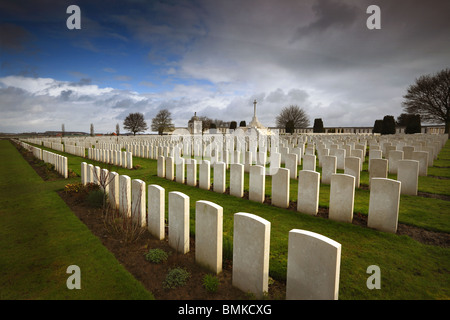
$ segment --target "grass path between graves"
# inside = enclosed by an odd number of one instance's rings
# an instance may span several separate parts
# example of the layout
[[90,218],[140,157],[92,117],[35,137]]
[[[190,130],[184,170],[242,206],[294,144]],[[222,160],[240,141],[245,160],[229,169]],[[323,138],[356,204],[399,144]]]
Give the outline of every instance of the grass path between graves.
[[[153,299],[152,295],[127,271],[90,231],[71,211],[55,191],[64,185],[66,181],[43,181],[23,158],[14,146],[8,140],[0,140],[0,294],[0,300],[30,299],[34,300],[65,299]],[[65,272],[70,264],[79,266],[81,273],[81,289],[68,289],[66,283],[71,274]]]
[[[348,223],[342,223],[289,210],[282,209],[223,194],[219,194],[160,178],[156,176],[156,160],[133,158],[133,164],[141,167],[136,170],[129,170],[86,159],[65,154],[68,158],[69,168],[80,175],[80,163],[84,161],[129,176],[133,179],[141,179],[148,184],[157,184],[166,189],[166,209],[168,191],[179,191],[189,195],[190,201],[191,235],[195,233],[195,202],[199,200],[207,200],[223,206],[224,251],[226,255],[232,245],[233,227],[233,215],[237,212],[246,212],[255,214],[271,222],[270,276],[282,280],[286,278],[288,234],[291,229],[303,229],[321,234],[342,244],[342,251],[340,276],[339,299],[450,299],[450,249],[420,243],[407,236],[387,233]],[[399,222],[417,226],[425,229],[450,233],[450,220],[449,201],[421,197],[401,196]],[[450,144],[448,141],[431,171],[435,176],[446,176],[450,166]],[[369,191],[357,189],[355,199],[355,211],[364,215],[368,214]],[[379,266],[381,274],[381,289],[368,289],[366,282],[370,276],[367,272],[367,268],[373,265]],[[439,194],[447,194],[450,180],[437,179],[431,176],[420,179],[425,182],[425,190],[436,182],[435,188]],[[320,184],[320,206],[328,206],[329,196],[329,186]],[[297,196],[297,180],[291,180],[290,189],[290,199],[295,202]],[[266,194],[271,195],[271,178],[266,176]],[[245,174],[245,187],[248,191],[248,175]],[[423,187],[424,183],[419,182],[419,191]],[[367,178],[362,175],[362,183]]]

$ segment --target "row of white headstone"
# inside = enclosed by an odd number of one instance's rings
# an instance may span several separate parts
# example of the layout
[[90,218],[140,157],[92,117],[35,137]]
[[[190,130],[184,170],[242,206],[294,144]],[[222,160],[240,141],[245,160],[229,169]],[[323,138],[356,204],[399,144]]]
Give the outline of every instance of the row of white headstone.
[[[57,149],[65,146],[65,150],[73,154],[85,154],[83,145],[91,147],[95,143],[95,149],[102,149],[120,151],[123,147],[134,156],[155,159],[160,155],[165,156],[204,157],[212,163],[219,162],[225,162],[228,169],[229,163],[241,163],[245,165],[245,171],[248,172],[249,165],[253,164],[266,165],[268,161],[276,167],[278,161],[282,164],[294,162],[288,154],[297,154],[297,161],[300,166],[303,158],[304,169],[315,171],[316,162],[312,157],[317,151],[318,163],[321,168],[324,156],[337,156],[336,169],[345,169],[346,157],[360,157],[360,171],[365,160],[366,150],[369,145],[369,158],[381,158],[390,159],[389,173],[395,173],[400,151],[404,153],[403,160],[417,160],[420,166],[419,171],[420,176],[426,175],[426,165],[424,165],[423,154],[419,160],[418,152],[428,152],[428,166],[432,166],[433,162],[446,140],[446,136],[421,135],[379,136],[354,135],[311,135],[270,137],[266,136],[253,137],[212,135],[208,136],[161,136],[123,137],[119,139],[108,137],[27,139],[32,143],[43,144],[51,148]],[[292,177],[296,177],[296,171],[290,167]],[[270,148],[270,159],[266,154]]]
[[[371,182],[371,189],[370,193],[368,227],[383,231],[395,233],[397,228],[400,199],[401,181],[378,177],[372,177]],[[211,190],[210,165],[209,161],[203,160],[198,166],[196,160],[191,158],[185,166],[185,159],[179,157],[176,165],[173,157],[167,157],[159,156],[157,164],[157,176],[193,186],[198,184],[201,189]],[[329,219],[352,223],[353,215],[356,179],[353,175],[332,173],[330,179]],[[298,176],[297,211],[312,215],[317,215],[319,206],[320,173],[312,170],[300,170]],[[272,171],[271,204],[277,207],[284,208],[289,208],[290,182],[290,170],[286,168],[278,168],[276,172]],[[249,200],[263,203],[265,199],[265,190],[266,170],[263,166],[255,165],[250,167],[249,180]],[[235,163],[230,165],[229,176],[229,191],[230,195],[243,198],[244,194],[244,165]],[[226,175],[227,173],[225,163],[219,162],[213,165],[213,172],[214,176],[213,191],[221,193],[225,192]],[[407,169],[405,179],[401,170],[399,176],[403,182],[410,178]],[[197,165],[199,170],[197,181]]]
[[[415,147],[411,146],[403,146],[403,150],[397,150],[389,143],[384,143],[383,146],[386,150],[387,157],[383,160],[383,153],[379,145],[371,145],[369,152],[369,186],[372,178],[387,178],[388,174],[397,174],[397,181],[402,182],[401,194],[413,195],[417,195],[418,185],[418,176],[427,176],[427,169],[429,165],[430,153],[427,151],[415,151]],[[345,174],[351,175],[355,177],[355,187],[360,188],[360,173],[362,170],[365,159],[365,145],[360,144],[355,146],[359,149],[353,149],[352,145],[344,145],[341,149],[336,145],[331,145],[331,149],[323,148],[317,149],[319,160],[319,165],[322,169],[321,183],[330,184],[331,176],[336,173],[336,169],[343,169]],[[290,149],[286,147],[281,147],[283,161],[285,165],[290,171],[291,178],[297,178],[297,169],[296,162],[300,164],[303,157],[303,169],[316,171],[316,158],[314,154],[314,148],[310,148],[304,149],[304,145],[299,147]],[[436,148],[430,151],[436,151],[440,150],[441,143],[438,142]],[[433,154],[432,158],[437,157],[437,154]],[[349,152],[351,156],[346,156]]]
[[65,144],[61,143],[61,138],[52,138],[51,140],[47,139],[31,138],[26,138],[28,139],[23,139],[24,141],[42,146],[55,150],[72,154],[81,157],[85,157],[85,147],[83,146],[78,146],[74,144],[69,143],[67,142],[71,140],[66,140]]
[[[377,163],[375,170],[371,170],[370,179],[374,177],[387,178],[387,172],[383,168],[388,168],[388,173],[397,173],[399,161],[403,162],[397,180],[403,182],[401,194],[416,195],[418,186],[418,176],[426,175],[428,164],[428,153],[423,151],[414,151],[414,147],[404,146],[402,151],[393,149],[389,150],[390,144],[384,143],[383,147],[389,152],[389,166],[382,160],[372,161]],[[331,174],[336,173],[336,169],[343,168],[345,174],[353,175],[356,179],[355,186],[360,187],[360,173],[364,159],[364,145],[359,144],[355,150],[351,149],[352,145],[345,145],[346,149],[341,149],[336,145],[331,145],[330,149],[323,148],[318,150],[319,164],[322,168],[321,183],[330,184]],[[111,149],[88,148],[88,158],[94,160],[120,166],[131,169],[132,165],[133,155],[155,158],[159,153],[167,158],[169,154],[177,156],[181,151],[176,148],[164,146],[154,147],[150,145],[126,144],[127,150],[133,151],[121,151],[115,144],[101,144]],[[297,179],[298,175],[297,165],[303,161],[303,170],[316,171],[316,160],[314,144],[305,149],[305,143],[300,143],[299,147],[294,148],[280,147],[281,153],[273,152],[270,157],[271,170],[276,171],[283,162],[286,168],[290,170],[290,178]],[[244,172],[249,172],[252,164],[257,163],[265,166],[267,159],[265,153],[258,152],[255,157],[251,151],[246,151],[242,158],[239,151],[235,150],[231,153],[226,153],[226,168],[232,163],[244,163]],[[370,162],[374,159],[382,159],[382,151],[372,145],[369,155]],[[73,154],[84,153],[84,147],[78,147],[67,144],[65,148]],[[403,152],[406,159],[419,160],[419,171],[417,176],[415,172],[416,163],[403,161]],[[60,143],[47,141],[42,142],[53,148],[64,146]],[[218,162],[218,152],[212,157],[213,163]],[[346,151],[351,151],[352,156],[346,157]],[[231,158],[227,155],[231,154]]]
[[85,155],[85,148],[81,146],[78,146],[69,144],[65,144],[64,147],[64,152],[66,152],[72,154],[76,156],[83,157],[84,159]]
[[[294,229],[289,232],[287,278],[286,299],[338,299],[341,252],[341,244],[322,235],[304,230]],[[84,162],[81,165],[81,183],[98,183],[103,179],[108,180],[107,191],[111,205],[135,221],[142,227],[147,227],[150,233],[160,240],[165,239],[165,189],[158,185],[150,185],[146,188],[145,182],[139,179],[132,179],[128,176],[116,174]],[[239,212],[234,214],[232,284],[243,291],[252,293],[258,298],[262,298],[268,289],[271,223],[255,214]],[[223,207],[211,202],[202,200],[196,202],[195,217],[195,261],[216,274],[222,272],[223,240]],[[189,231],[190,219],[190,198],[186,194],[174,191],[168,193],[168,244],[177,251],[185,254],[190,251]]]
[[65,178],[68,178],[68,161],[67,157],[51,152],[30,145],[22,141],[17,141],[21,146],[33,153],[34,157],[38,158],[40,160],[44,161],[45,163],[49,163],[53,165],[56,171]]
[[[426,151],[432,154],[437,154],[447,139],[447,135],[432,135],[428,134],[408,135],[387,135],[383,136],[377,135],[351,134],[322,134],[280,135],[276,136],[256,135],[247,136],[237,135],[197,135],[158,136],[153,135],[113,137],[109,136],[85,137],[57,137],[28,138],[29,142],[52,148],[51,143],[81,146],[87,148],[95,145],[95,148],[119,150],[125,147],[135,155],[134,146],[170,147],[182,145],[184,155],[194,156],[194,152],[184,152],[193,148],[193,144],[200,144],[201,149],[207,149],[208,145],[218,145],[220,150],[224,149],[231,150],[244,150],[253,151],[257,149],[272,150],[275,141],[275,146],[292,148],[297,147],[304,148],[306,142],[309,149],[314,144],[319,152],[322,148],[332,149],[336,147],[339,148],[364,149],[368,146],[372,150],[374,145],[380,146],[383,153],[387,156],[390,150],[405,150],[405,146],[410,149],[415,147],[415,151]],[[351,152],[347,149],[347,157]]]
[[88,154],[87,158],[96,161],[110,164],[123,167],[123,168],[132,169],[133,167],[133,156],[131,152],[123,151],[118,150],[108,149],[88,148]]

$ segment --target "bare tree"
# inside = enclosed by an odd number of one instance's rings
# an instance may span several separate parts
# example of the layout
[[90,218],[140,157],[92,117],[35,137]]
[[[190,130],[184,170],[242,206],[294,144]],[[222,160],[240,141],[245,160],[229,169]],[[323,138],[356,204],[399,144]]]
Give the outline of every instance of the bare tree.
[[120,127],[118,122],[116,125],[116,135],[119,136],[120,134]]
[[225,121],[218,119],[214,119],[212,122],[212,124],[215,124],[217,128],[228,128],[230,124],[229,122],[225,122]]
[[309,126],[309,119],[304,110],[295,105],[291,105],[288,107],[284,107],[276,118],[276,123],[277,127],[282,128],[290,127],[297,128],[305,128]]
[[[141,200],[139,197],[138,203],[128,208],[128,203],[126,187],[122,187],[119,191],[120,197],[125,200],[117,208],[113,200],[113,202],[108,201],[109,196],[115,197],[114,192],[109,195],[110,185],[113,181],[115,177],[111,173],[111,165],[105,170],[101,170],[99,175],[95,169],[94,172],[94,180],[99,187],[103,194],[102,216],[104,224],[108,231],[113,232],[121,236],[126,243],[135,242],[144,233],[145,228],[141,226],[141,220],[137,221],[132,217],[137,217],[137,209]],[[116,179],[119,178],[117,174]]]
[[166,109],[163,109],[158,112],[156,116],[152,119],[152,123],[151,127],[152,131],[157,131],[159,135],[163,135],[162,134],[165,129],[173,130],[174,129],[174,125],[172,123],[171,113]]
[[108,197],[107,189],[108,185],[112,182],[112,180],[114,177],[110,174],[110,170],[101,170],[100,168],[100,173],[97,172],[97,170],[93,170],[94,178],[94,182],[95,180],[97,185],[98,184],[103,195],[102,198],[102,214],[105,215],[108,207],[108,201],[107,203]]
[[450,112],[450,69],[447,68],[433,75],[424,75],[418,78],[415,83],[408,88],[406,96],[404,94],[403,109],[409,114],[416,114],[420,115],[420,119],[425,122],[429,122],[445,123],[445,132],[450,134],[449,132]]
[[124,128],[125,129],[131,132],[132,132],[135,136],[137,132],[142,132],[148,129],[147,123],[146,123],[144,119],[144,115],[142,113],[136,112],[138,113],[130,113],[125,119],[123,124]]

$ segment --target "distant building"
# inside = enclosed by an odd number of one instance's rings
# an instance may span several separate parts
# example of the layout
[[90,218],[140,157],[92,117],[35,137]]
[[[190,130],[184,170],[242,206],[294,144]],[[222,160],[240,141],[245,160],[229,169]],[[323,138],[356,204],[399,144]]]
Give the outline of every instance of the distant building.
[[[325,133],[329,133],[346,134],[356,133],[361,134],[373,134],[373,127],[325,127]],[[445,125],[421,125],[421,133],[426,134],[445,134]],[[297,134],[313,133],[313,127],[308,128],[294,129],[294,133]],[[286,132],[285,128],[270,127],[269,129],[278,129],[280,134],[285,134]],[[396,133],[405,133],[405,127],[396,127]]]
[[194,115],[191,120],[188,121],[188,131],[192,134],[201,134],[202,132],[202,122],[197,116],[195,111]]

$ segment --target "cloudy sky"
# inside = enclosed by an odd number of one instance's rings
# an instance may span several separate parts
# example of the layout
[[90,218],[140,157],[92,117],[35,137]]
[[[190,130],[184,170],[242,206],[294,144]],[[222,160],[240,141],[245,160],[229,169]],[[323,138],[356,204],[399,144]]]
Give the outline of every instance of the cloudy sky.
[[[306,111],[312,125],[315,118],[322,118],[325,126],[373,126],[374,121],[388,114],[397,117],[402,111],[401,102],[407,88],[421,75],[435,73],[450,66],[450,0],[348,0],[179,0],[167,1],[133,0],[124,1],[2,0],[0,4],[0,27],[1,45],[0,68],[0,132],[21,132],[57,130],[64,124],[66,131],[89,131],[90,123],[94,124],[95,132],[113,132],[117,123],[121,124],[130,112],[142,112],[148,124],[160,109],[171,110],[175,126],[186,126],[193,113],[227,121],[252,120],[254,98],[258,101],[257,116],[265,126],[274,126],[276,116],[284,106],[297,105]],[[71,14],[66,13],[67,6],[77,4],[81,10],[81,29],[68,30],[66,23]],[[381,29],[368,30],[366,23],[371,14],[366,12],[369,5],[378,5],[381,10]]]

